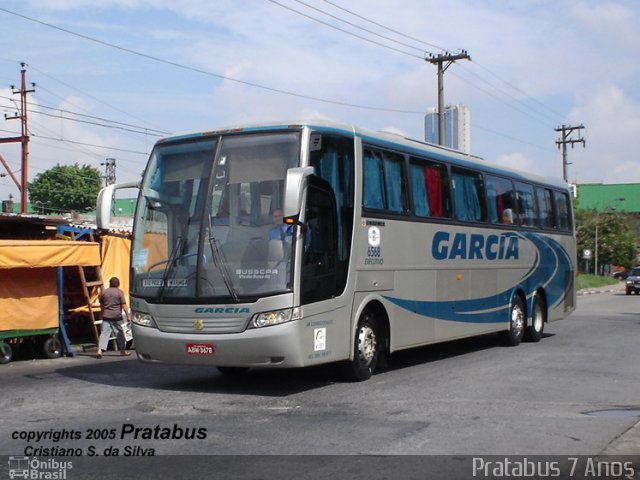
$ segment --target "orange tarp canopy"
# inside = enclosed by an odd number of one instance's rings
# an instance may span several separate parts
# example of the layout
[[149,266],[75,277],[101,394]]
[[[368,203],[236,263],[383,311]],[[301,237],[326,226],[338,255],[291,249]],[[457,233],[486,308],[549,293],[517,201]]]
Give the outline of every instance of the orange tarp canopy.
[[0,331],[11,330],[33,330],[55,328],[59,327],[57,280],[56,268],[46,267],[30,269],[21,268],[12,270],[6,269],[0,269]]
[[9,330],[29,330],[55,328],[59,325],[57,281],[56,267],[65,266],[100,266],[100,252],[98,243],[57,240],[0,240],[0,331]]
[[98,243],[90,242],[80,242],[60,240],[0,240],[0,269],[27,268],[71,266],[97,266],[101,263]]

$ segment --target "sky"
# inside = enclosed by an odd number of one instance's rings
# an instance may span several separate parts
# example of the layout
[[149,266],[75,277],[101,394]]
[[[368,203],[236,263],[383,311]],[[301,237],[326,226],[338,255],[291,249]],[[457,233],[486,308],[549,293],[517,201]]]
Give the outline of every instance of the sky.
[[[21,102],[10,86],[20,87],[21,62],[25,62],[28,88],[36,90],[28,94],[29,180],[58,164],[88,164],[104,172],[104,159],[115,158],[117,182],[138,180],[153,145],[160,136],[178,132],[212,129],[254,121],[332,120],[424,140],[424,113],[438,104],[436,66],[424,60],[427,56],[466,50],[471,58],[452,63],[444,74],[445,103],[467,105],[471,120],[471,153],[493,162],[556,178],[562,177],[562,158],[556,142],[561,136],[556,127],[584,125],[569,138],[586,140],[568,149],[568,180],[573,183],[640,183],[640,81],[640,61],[640,2],[632,0],[180,0],[2,0],[0,12],[0,138],[20,135],[20,121],[15,119]],[[20,178],[20,144],[0,143],[0,153],[16,177]],[[19,191],[9,175],[0,176],[0,199],[19,198]],[[8,173],[0,163],[0,175]]]

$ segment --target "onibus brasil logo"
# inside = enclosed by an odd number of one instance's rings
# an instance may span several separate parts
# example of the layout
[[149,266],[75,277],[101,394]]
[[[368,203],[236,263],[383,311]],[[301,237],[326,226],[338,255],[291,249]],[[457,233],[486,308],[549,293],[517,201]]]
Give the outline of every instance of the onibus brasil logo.
[[68,461],[61,461],[51,458],[44,460],[40,460],[36,457],[31,458],[24,456],[10,456],[8,460],[9,476],[10,479],[24,478],[24,479],[53,480],[62,480],[67,479],[67,471],[72,469],[72,462]]

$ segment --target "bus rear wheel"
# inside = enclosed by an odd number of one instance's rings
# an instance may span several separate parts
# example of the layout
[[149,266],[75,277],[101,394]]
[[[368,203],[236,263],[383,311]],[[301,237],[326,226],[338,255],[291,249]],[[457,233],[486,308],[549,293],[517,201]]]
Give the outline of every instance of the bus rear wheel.
[[351,381],[364,381],[369,379],[375,370],[380,353],[381,343],[378,326],[374,317],[370,312],[366,312],[361,315],[356,329],[354,341],[354,357],[347,365],[347,375]]
[[546,309],[544,301],[538,296],[535,295],[532,308],[531,324],[526,328],[524,338],[526,341],[533,342],[538,342],[542,337],[544,329],[544,325],[546,320]]
[[520,344],[523,338],[526,325],[526,311],[524,303],[520,295],[514,295],[509,311],[509,328],[503,333],[504,343],[508,346],[516,346]]

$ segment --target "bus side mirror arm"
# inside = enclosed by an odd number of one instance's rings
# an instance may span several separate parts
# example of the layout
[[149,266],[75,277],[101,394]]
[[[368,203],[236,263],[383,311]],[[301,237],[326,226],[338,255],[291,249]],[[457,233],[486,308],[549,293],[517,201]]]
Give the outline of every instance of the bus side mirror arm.
[[287,170],[285,189],[285,195],[283,209],[283,215],[286,223],[291,224],[302,225],[299,221],[302,205],[303,194],[305,187],[305,179],[314,173],[314,167],[304,167],[292,168]]

